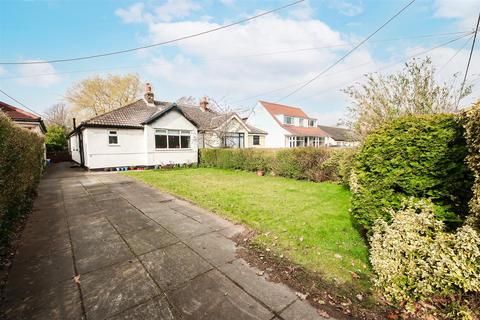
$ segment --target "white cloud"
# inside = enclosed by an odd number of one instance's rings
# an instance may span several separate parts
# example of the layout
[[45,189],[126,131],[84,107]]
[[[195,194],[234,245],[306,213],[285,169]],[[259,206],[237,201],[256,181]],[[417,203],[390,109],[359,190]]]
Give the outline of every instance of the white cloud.
[[[61,80],[59,75],[55,73],[55,69],[52,64],[47,63],[45,64],[32,64],[20,65],[18,68],[19,77],[16,81],[21,85],[43,87],[48,87],[57,83]],[[32,60],[28,60],[25,62],[34,61]]]
[[466,30],[473,30],[475,27],[476,20],[478,16],[478,11],[480,7],[478,0],[436,0],[435,5],[435,16],[445,18],[457,19],[460,27]]
[[121,18],[124,23],[139,23],[143,21],[143,12],[145,5],[142,3],[136,3],[126,9],[124,9],[120,8],[115,11],[115,14]]
[[115,11],[115,14],[121,18],[124,23],[139,23],[144,22],[151,23],[160,21],[161,22],[170,22],[176,19],[186,18],[196,11],[200,10],[202,7],[196,2],[189,0],[168,0],[160,6],[147,6],[143,3],[139,2],[132,5],[126,9],[120,8]]
[[314,15],[314,11],[310,5],[308,1],[306,1],[297,6],[293,9],[290,12],[291,16],[301,20],[305,20],[312,19],[313,15]]
[[[301,20],[271,15],[230,29],[175,43],[175,55],[168,54],[160,55],[152,53],[152,62],[144,71],[155,82],[160,83],[157,94],[159,99],[167,99],[161,95],[170,94],[199,96],[205,94],[218,98],[224,96],[231,103],[253,95],[304,81],[311,78],[339,58],[345,49],[334,48],[266,55],[257,54],[305,48],[320,47],[333,44],[344,43],[348,40],[320,20]],[[310,114],[322,115],[332,112],[336,118],[345,105],[345,96],[338,89],[353,81],[356,77],[376,67],[367,49],[361,49],[319,80],[284,102],[291,103],[301,100],[299,104]],[[172,23],[150,23],[149,28],[152,42],[158,42],[199,31],[211,29],[219,26],[219,24],[205,21],[184,21]],[[260,96],[264,99],[275,101],[294,87]],[[245,101],[244,106],[252,106],[257,99]],[[337,119],[329,119],[326,124],[335,124]],[[354,67],[353,71],[344,71]]]
[[[194,96],[209,95],[218,99],[225,96],[227,101],[236,106],[242,105],[252,107],[259,98],[275,102],[296,87],[294,86],[268,93],[270,91],[309,80],[330,65],[345,53],[348,47],[313,50],[267,55],[258,54],[304,48],[319,47],[342,43],[359,41],[352,35],[345,35],[331,28],[322,21],[310,18],[306,20],[276,15],[270,15],[229,29],[175,43],[161,50],[147,51],[144,57],[151,61],[142,73],[157,86],[157,99],[164,100],[173,99],[183,96]],[[390,59],[386,61],[376,60],[370,54],[379,47],[364,46],[316,81],[290,98],[280,102],[301,106],[308,114],[319,117],[319,123],[335,125],[350,102],[348,98],[340,89],[362,80],[364,74],[372,72],[391,63],[393,59],[404,59],[409,55],[424,51],[429,48],[412,48],[408,50],[394,50]],[[219,27],[222,23],[206,20],[163,22],[149,20],[146,24],[148,28],[148,42],[159,42],[185,35]],[[444,70],[458,68],[465,60],[463,51]],[[448,57],[434,58],[435,63],[445,62],[457,49],[444,48]],[[394,67],[380,70],[383,74],[402,69],[402,62],[397,62]],[[265,93],[241,103],[235,102],[261,93]]]
[[197,3],[193,1],[187,0],[169,0],[162,5],[155,8],[154,11],[157,17],[160,21],[164,21],[168,22],[173,20],[175,18],[184,18],[189,16],[192,12],[200,10],[201,6]]
[[356,1],[336,0],[330,0],[328,5],[332,8],[337,9],[339,13],[348,16],[356,16],[360,14],[364,11],[363,3],[360,1]]

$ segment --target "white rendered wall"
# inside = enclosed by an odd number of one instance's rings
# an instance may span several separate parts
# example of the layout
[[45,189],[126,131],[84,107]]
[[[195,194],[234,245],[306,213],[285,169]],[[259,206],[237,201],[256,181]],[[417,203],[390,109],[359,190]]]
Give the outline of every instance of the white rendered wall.
[[269,148],[283,148],[286,146],[285,141],[285,136],[289,133],[279,125],[279,124],[267,110],[258,102],[252,114],[248,119],[248,123],[268,133],[265,137],[265,143],[264,147]]
[[[143,130],[139,129],[100,128],[85,128],[83,131],[83,137],[85,156],[85,166],[91,169],[128,166],[138,166],[145,165],[145,144]],[[109,131],[117,131],[118,141],[118,145],[110,145],[108,139]]]
[[[147,126],[145,126],[144,139],[146,142],[146,165],[150,166],[155,165],[182,164],[197,163],[198,159],[198,139],[197,128],[181,114],[175,110],[166,114],[154,122]],[[187,130],[191,132],[191,140],[190,142],[191,148],[187,149],[159,150],[155,149],[155,129]]]

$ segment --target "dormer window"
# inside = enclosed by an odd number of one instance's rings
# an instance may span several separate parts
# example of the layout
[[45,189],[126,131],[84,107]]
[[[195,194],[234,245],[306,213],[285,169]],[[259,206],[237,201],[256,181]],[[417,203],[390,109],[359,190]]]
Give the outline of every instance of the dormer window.
[[293,125],[294,123],[294,117],[286,116],[284,116],[284,123],[289,125]]
[[303,118],[299,118],[299,126],[303,127],[304,125],[304,119]]
[[308,122],[309,127],[315,127],[315,122],[317,122],[313,119],[309,119]]

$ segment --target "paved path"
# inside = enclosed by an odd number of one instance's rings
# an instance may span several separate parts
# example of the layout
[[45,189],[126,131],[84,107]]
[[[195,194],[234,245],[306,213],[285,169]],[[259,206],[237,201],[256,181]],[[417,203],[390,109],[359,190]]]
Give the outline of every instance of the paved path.
[[315,310],[304,301],[300,301],[292,291],[284,285],[269,282],[243,260],[236,257],[236,245],[229,237],[243,229],[238,226],[132,179],[115,173],[90,173],[70,168],[70,164],[61,164],[51,167],[39,186],[39,194],[22,236],[21,244],[13,263],[6,290],[7,300],[4,309],[7,319],[220,319],[270,319],[299,320],[320,319]]

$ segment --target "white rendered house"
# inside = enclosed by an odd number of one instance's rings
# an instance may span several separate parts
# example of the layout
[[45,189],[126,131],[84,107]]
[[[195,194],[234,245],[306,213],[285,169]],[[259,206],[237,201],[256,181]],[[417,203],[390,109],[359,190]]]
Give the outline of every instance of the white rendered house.
[[[266,133],[246,124],[235,114],[225,116],[213,111],[208,108],[208,102],[204,101],[198,106],[178,105],[174,103],[156,101],[150,85],[147,83],[147,91],[144,99],[140,99],[128,105],[83,122],[70,133],[69,138],[70,151],[73,160],[81,165],[90,169],[133,167],[151,167],[178,164],[192,164],[198,162],[198,148],[203,147],[249,147],[252,140],[252,146],[257,142],[265,141],[264,137]],[[224,140],[214,141],[216,136],[222,136]],[[214,135],[216,131],[224,130],[222,135]],[[263,139],[253,138],[261,135]]]
[[252,114],[248,119],[249,123],[254,126],[260,128],[268,133],[265,143],[265,148],[274,148],[297,147],[312,146],[316,147],[323,146],[327,135],[324,131],[317,127],[317,120],[310,117],[300,108],[262,101],[259,101]]

